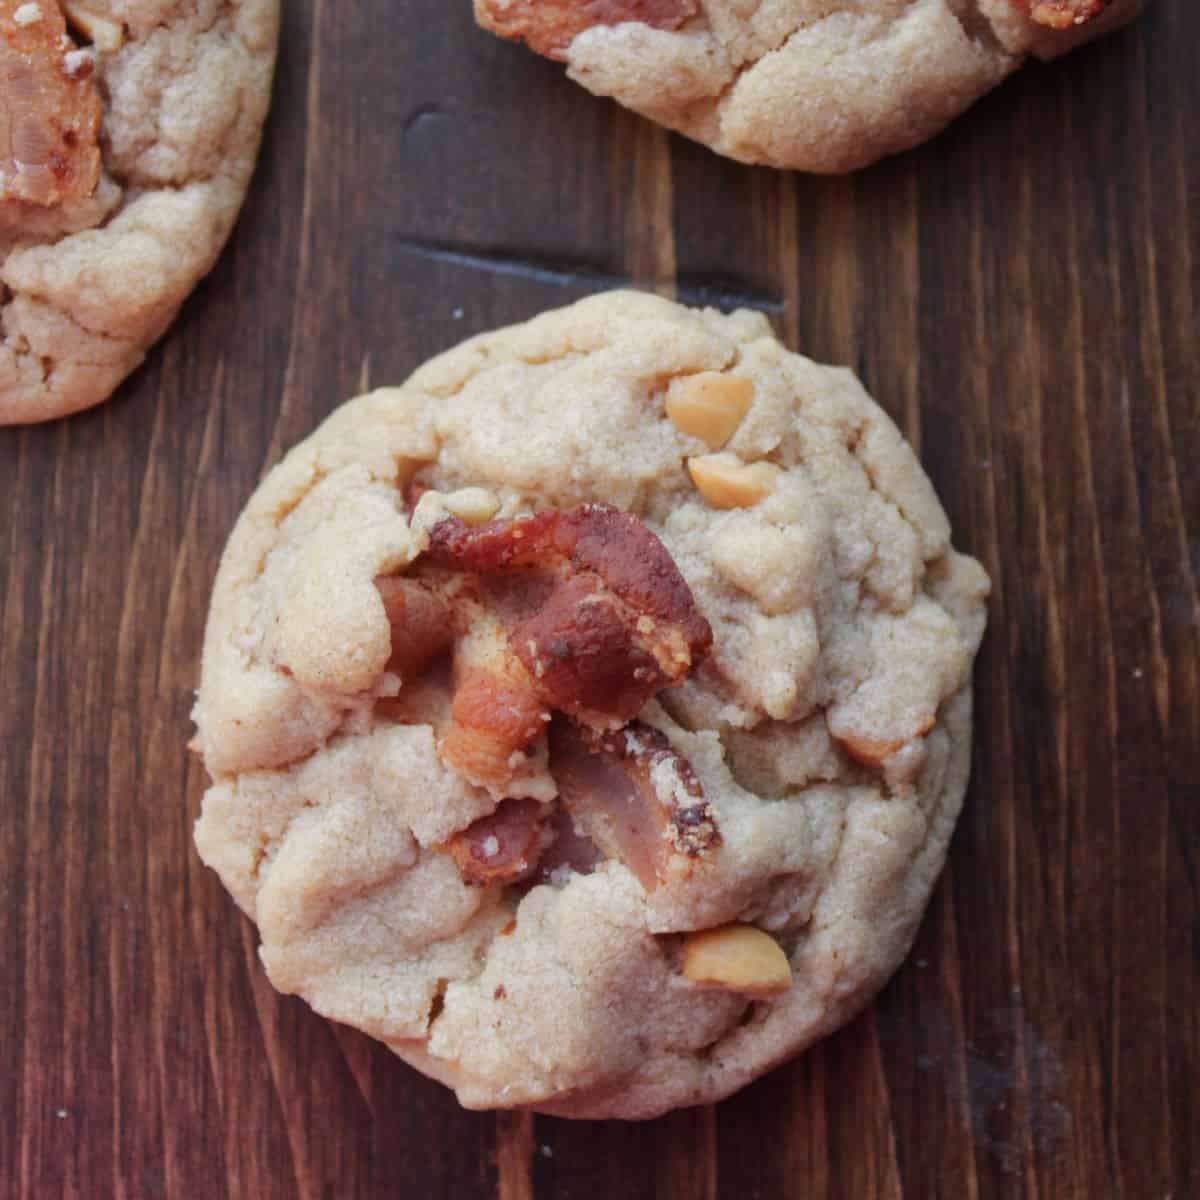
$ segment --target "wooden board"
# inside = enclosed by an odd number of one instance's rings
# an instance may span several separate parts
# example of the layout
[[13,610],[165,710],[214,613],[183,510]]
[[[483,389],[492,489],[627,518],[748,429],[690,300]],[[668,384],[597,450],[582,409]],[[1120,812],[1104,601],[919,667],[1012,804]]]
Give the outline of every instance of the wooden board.
[[[1196,118],[1200,9],[1192,0],[1153,0],[1139,27],[1052,67],[1030,66],[928,146],[849,179],[817,179],[730,164],[574,88],[555,67],[473,31],[467,0],[288,3],[275,104],[254,189],[230,248],[150,360],[105,408],[54,425],[0,433],[0,629],[0,1196],[660,1198],[1168,1198],[1200,1196],[1200,141]],[[830,1041],[725,1103],[633,1127],[471,1113],[374,1044],[273,993],[257,963],[255,935],[190,847],[203,773],[184,753],[208,589],[229,528],[265,467],[364,383],[394,382],[455,340],[622,281],[770,313],[785,341],[820,360],[851,364],[920,450],[965,548],[982,558],[995,580],[990,631],[979,662],[974,778],[949,861],[910,959],[869,1011]]]

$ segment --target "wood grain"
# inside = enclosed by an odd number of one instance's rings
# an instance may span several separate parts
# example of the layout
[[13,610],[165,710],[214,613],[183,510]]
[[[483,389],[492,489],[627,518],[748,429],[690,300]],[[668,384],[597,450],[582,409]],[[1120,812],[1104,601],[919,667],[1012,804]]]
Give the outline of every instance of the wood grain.
[[[227,253],[148,362],[106,407],[51,426],[1,432],[0,640],[0,1197],[402,1197],[908,1198],[1181,1200],[1200,1193],[1200,160],[1193,95],[1200,68],[1200,9],[1188,0],[1154,0],[1137,28],[1050,67],[1029,67],[928,146],[848,179],[813,179],[727,163],[574,88],[553,66],[472,31],[467,2],[390,4],[289,3],[273,112],[254,189]],[[470,1113],[364,1036],[329,1024],[266,984],[252,931],[190,848],[204,774],[184,752],[208,591],[225,536],[263,469],[362,384],[394,381],[462,337],[627,281],[693,302],[752,305],[769,314],[790,346],[856,369],[918,447],[965,547],[983,559],[995,580],[990,632],[978,665],[974,780],[946,870],[909,961],[866,1014],[838,1035],[724,1103],[637,1126]]]

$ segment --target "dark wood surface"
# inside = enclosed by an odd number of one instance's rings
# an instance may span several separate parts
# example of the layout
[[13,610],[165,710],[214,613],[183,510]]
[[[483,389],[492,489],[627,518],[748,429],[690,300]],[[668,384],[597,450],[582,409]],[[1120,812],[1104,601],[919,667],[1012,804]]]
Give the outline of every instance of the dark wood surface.
[[[51,426],[0,432],[0,629],[0,1197],[358,1197],[969,1198],[1184,1200],[1200,1195],[1200,323],[1200,4],[1154,0],[1138,27],[1052,67],[1030,66],[929,145],[852,178],[822,180],[729,164],[574,88],[555,67],[472,31],[467,0],[288,3],[274,108],[255,185],[228,251],[147,363],[106,407]],[[184,752],[207,595],[223,541],[263,469],[363,383],[393,382],[462,337],[627,280],[690,300],[763,307],[791,347],[856,369],[918,447],[954,521],[957,543],[982,558],[995,579],[990,631],[978,664],[974,778],[948,864],[910,959],[869,1012],[826,1043],[723,1104],[636,1126],[473,1114],[376,1045],[273,993],[257,964],[255,935],[190,846],[203,772]]]

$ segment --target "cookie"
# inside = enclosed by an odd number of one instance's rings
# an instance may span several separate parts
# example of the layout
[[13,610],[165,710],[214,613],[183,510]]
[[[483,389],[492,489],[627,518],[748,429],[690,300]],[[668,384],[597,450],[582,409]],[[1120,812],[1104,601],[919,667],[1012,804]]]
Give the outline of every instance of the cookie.
[[4,285],[0,355],[0,425],[52,419],[102,402],[141,361],[200,278],[210,270],[233,226],[252,172],[269,97],[278,32],[277,0],[0,0],[0,280]]
[[831,173],[853,170],[928,139],[1031,56],[1047,60],[1132,20],[1143,0],[474,0],[476,18],[483,27],[566,64],[569,75],[597,95],[611,96],[628,107],[721,153],[744,162]]
[[218,571],[204,645],[194,744],[212,777],[194,834],[200,853],[260,931],[262,961],[275,987],[373,1035],[476,1108],[519,1106],[575,1117],[642,1117],[724,1096],[847,1020],[879,989],[906,953],[946,853],[969,773],[971,663],[985,625],[986,573],[951,547],[948,520],[909,446],[849,371],[821,366],[783,349],[760,314],[690,310],[652,295],[611,292],[467,342],[420,368],[403,387],[380,389],[344,405],[267,475],[236,526]]

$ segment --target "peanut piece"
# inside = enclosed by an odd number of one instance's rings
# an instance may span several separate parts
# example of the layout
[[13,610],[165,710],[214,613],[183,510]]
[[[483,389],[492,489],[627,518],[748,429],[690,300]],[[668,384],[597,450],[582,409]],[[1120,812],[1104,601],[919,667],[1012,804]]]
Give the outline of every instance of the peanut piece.
[[445,509],[469,525],[481,525],[492,519],[501,507],[499,499],[490,491],[477,487],[467,487],[442,496]]
[[672,380],[665,402],[666,415],[682,433],[699,438],[715,451],[729,441],[749,410],[754,396],[754,385],[751,380],[715,372],[707,372]]
[[70,24],[83,33],[92,43],[98,52],[110,53],[120,49],[124,41],[124,29],[122,25],[90,10],[73,0],[63,0],[62,7]]
[[684,942],[682,974],[694,983],[713,985],[749,995],[761,997],[776,995],[789,989],[792,982],[791,966],[783,950],[770,935],[752,925],[732,924],[687,935]]
[[[903,738],[887,740],[847,731],[831,731],[833,737],[852,758],[866,766],[880,768],[886,760],[901,749],[910,739]],[[921,720],[912,737],[920,737],[929,732],[935,721],[935,717],[931,715]]]
[[694,484],[706,502],[716,509],[728,509],[754,507],[773,491],[780,472],[779,468],[767,462],[744,464],[729,452],[690,458],[686,464]]

